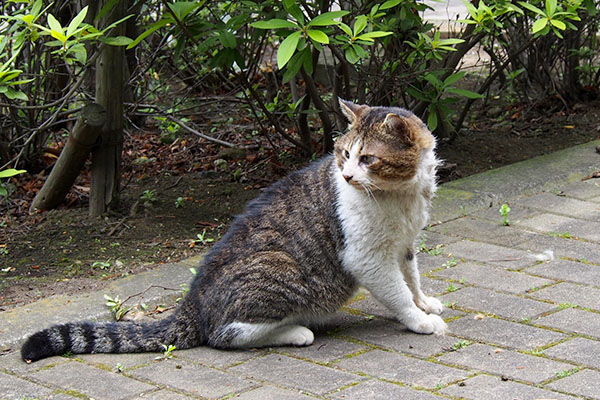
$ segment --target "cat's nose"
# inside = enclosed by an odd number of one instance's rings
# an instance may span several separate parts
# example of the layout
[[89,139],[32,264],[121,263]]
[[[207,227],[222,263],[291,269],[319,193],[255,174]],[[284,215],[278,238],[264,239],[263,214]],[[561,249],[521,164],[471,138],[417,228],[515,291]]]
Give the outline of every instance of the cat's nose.
[[353,176],[349,175],[345,175],[344,173],[343,178],[347,181],[345,182],[350,182],[352,180]]

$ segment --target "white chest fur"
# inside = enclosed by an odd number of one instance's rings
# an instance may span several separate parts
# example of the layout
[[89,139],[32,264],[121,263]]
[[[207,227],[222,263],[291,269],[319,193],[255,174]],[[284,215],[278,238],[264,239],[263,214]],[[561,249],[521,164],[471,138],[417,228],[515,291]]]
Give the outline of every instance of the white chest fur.
[[398,258],[404,257],[412,248],[419,231],[426,225],[428,218],[428,209],[431,198],[436,189],[435,180],[435,169],[437,162],[432,151],[428,151],[423,154],[416,176],[404,185],[401,190],[386,192],[376,192],[373,196],[347,183],[344,179],[340,171],[336,171],[335,180],[338,192],[337,214],[340,219],[345,239],[345,245],[342,254],[342,265],[361,282],[369,275],[368,270],[372,273],[381,268],[398,268]]

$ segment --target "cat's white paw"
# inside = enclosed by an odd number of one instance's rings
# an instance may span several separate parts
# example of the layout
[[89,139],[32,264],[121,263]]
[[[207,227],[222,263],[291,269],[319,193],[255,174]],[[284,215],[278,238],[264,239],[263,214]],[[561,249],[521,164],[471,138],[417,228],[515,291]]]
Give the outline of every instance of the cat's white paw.
[[294,346],[307,346],[311,345],[314,341],[314,336],[313,332],[309,329],[305,327],[301,326],[296,326],[291,328],[284,333],[285,337],[284,341]]
[[420,318],[416,320],[411,323],[406,324],[408,329],[416,333],[425,334],[429,334],[444,335],[448,329],[447,325],[441,317],[437,315],[431,314],[423,314]]
[[444,307],[441,301],[433,297],[424,296],[414,302],[420,309],[429,314],[433,313],[439,315],[443,312]]

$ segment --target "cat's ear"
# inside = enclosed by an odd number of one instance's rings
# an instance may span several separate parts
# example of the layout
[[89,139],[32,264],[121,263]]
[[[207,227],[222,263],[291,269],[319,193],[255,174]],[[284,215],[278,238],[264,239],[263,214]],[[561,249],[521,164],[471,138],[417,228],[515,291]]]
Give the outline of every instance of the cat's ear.
[[338,99],[341,110],[348,120],[349,120],[350,124],[354,123],[358,117],[360,109],[363,107],[355,104],[349,101],[339,98]]
[[412,123],[408,118],[401,117],[396,114],[392,113],[388,113],[383,123],[382,122],[382,127],[393,137],[397,138],[401,138],[405,143],[411,144],[414,142],[415,128]]

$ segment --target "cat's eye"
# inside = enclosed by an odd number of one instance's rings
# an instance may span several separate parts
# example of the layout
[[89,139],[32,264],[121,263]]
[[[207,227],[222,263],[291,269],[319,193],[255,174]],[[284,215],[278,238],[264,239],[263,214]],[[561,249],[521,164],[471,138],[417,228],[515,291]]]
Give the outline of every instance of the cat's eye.
[[348,151],[346,150],[344,150],[344,157],[348,159],[349,157],[350,159],[350,155]]
[[367,166],[371,164],[375,161],[375,157],[371,155],[361,155],[359,158],[359,164],[367,165]]

